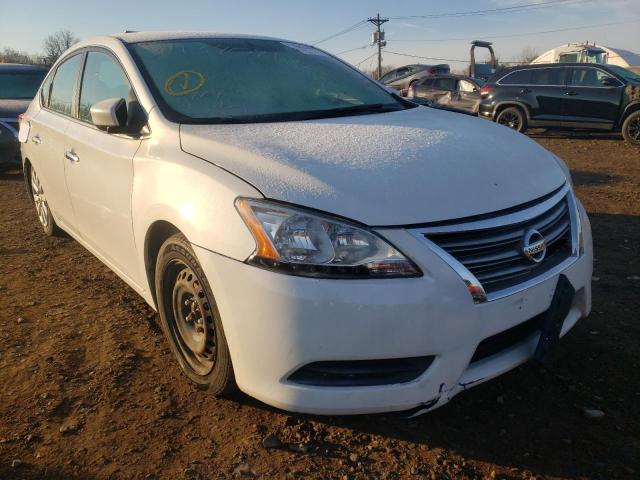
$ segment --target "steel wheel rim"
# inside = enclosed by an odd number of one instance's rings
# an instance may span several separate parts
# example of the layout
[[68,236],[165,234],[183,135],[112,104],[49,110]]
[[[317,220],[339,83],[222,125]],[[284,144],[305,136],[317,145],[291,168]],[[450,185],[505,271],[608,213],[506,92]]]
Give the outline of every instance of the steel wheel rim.
[[640,116],[637,117],[631,120],[628,126],[628,133],[630,138],[637,142],[640,142]]
[[48,204],[41,185],[40,181],[34,168],[31,168],[31,185],[32,195],[35,205],[39,221],[43,227],[47,228],[50,221],[50,217]]
[[216,340],[214,320],[210,302],[200,280],[190,267],[180,260],[173,260],[168,267],[166,272],[167,288],[170,298],[171,314],[169,320],[169,327],[182,357],[193,371],[199,375],[207,375],[212,371],[215,363],[217,342]]
[[499,124],[503,125],[515,130],[518,130],[521,124],[520,117],[516,113],[512,112],[508,112],[508,113],[501,115],[498,120]]

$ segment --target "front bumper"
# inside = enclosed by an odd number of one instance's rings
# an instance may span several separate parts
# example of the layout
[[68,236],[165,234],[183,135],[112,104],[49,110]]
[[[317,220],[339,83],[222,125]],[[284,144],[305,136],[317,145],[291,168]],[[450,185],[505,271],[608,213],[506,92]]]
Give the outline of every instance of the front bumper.
[[[291,411],[319,414],[356,414],[406,410],[422,406],[432,409],[444,404],[460,391],[501,374],[524,362],[533,355],[539,335],[535,333],[522,341],[470,365],[470,361],[481,341],[528,320],[548,310],[560,272],[567,277],[576,291],[573,304],[562,328],[562,336],[590,311],[592,262],[591,233],[585,211],[580,206],[585,248],[584,253],[563,270],[520,292],[481,304],[474,304],[463,280],[446,262],[407,231],[398,229],[384,231],[384,235],[418,264],[425,274],[422,278],[400,279],[335,280],[295,277],[262,270],[194,246],[197,255],[212,286],[229,345],[238,385],[242,391],[271,405]],[[416,379],[405,383],[359,387],[322,387],[296,384],[287,379],[293,372],[312,362],[420,357],[426,355],[435,357],[428,369]]]

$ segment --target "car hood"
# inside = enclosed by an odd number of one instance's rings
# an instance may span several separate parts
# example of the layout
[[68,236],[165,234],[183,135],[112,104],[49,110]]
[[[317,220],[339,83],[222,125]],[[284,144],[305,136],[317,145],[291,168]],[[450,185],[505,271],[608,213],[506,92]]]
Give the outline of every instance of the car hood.
[[423,107],[396,112],[296,122],[222,125],[181,125],[181,144],[183,150],[217,165],[249,182],[267,197],[333,213],[374,226],[407,225],[461,218],[492,212],[528,202],[555,190],[565,182],[564,172],[554,156],[524,135],[482,119]]
[[0,118],[7,118],[16,119],[20,113],[24,113],[27,109],[31,101],[30,99],[0,99]]

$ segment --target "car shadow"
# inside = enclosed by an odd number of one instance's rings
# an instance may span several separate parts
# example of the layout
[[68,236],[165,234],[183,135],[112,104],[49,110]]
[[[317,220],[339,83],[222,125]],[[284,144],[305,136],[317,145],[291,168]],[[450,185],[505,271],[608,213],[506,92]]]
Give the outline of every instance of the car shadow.
[[[594,274],[592,313],[564,337],[545,365],[531,361],[504,375],[462,393],[441,408],[412,419],[405,413],[347,416],[317,416],[282,412],[242,394],[236,394],[229,400],[286,415],[291,423],[307,421],[425,447],[430,450],[441,449],[463,459],[492,464],[504,470],[518,469],[545,476],[569,478],[636,478],[640,456],[637,434],[640,429],[640,404],[637,400],[637,386],[640,382],[639,369],[619,367],[637,364],[635,340],[640,334],[640,326],[634,313],[640,309],[640,283],[624,279],[640,271],[640,217],[627,215],[590,214],[598,260]],[[589,418],[584,409],[599,409],[606,413],[604,419]],[[498,478],[522,478],[520,473],[511,477],[502,473]],[[625,251],[619,244],[632,251]]]
[[0,171],[0,181],[2,180],[15,181],[23,181],[24,178],[21,170],[11,170],[7,171],[3,171],[5,172]]
[[610,175],[605,173],[581,170],[571,170],[571,175],[574,186],[586,186],[609,185],[622,181],[622,177],[614,175]]
[[623,140],[621,134],[618,132],[594,132],[565,130],[541,129],[532,129],[527,131],[527,135],[532,138],[563,139],[602,140],[602,139],[609,140]]

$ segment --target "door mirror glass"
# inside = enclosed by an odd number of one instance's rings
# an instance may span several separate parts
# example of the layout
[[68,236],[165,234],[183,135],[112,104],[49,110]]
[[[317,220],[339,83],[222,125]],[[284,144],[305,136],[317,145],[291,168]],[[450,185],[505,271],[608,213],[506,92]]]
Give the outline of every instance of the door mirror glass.
[[91,106],[90,112],[92,123],[99,129],[114,133],[126,129],[127,119],[127,104],[124,98],[113,98],[100,101]]

